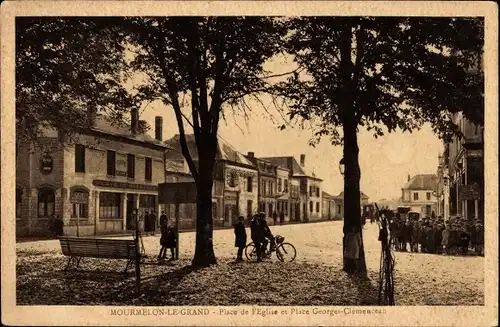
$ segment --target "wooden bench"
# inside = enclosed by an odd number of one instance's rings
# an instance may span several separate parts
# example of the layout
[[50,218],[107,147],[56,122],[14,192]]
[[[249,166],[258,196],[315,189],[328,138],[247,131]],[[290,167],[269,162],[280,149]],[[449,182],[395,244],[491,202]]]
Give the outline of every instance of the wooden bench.
[[68,256],[69,258],[65,271],[67,271],[72,263],[77,265],[75,269],[78,268],[80,261],[83,257],[91,258],[114,259],[127,259],[127,265],[123,273],[127,272],[130,265],[136,260],[141,260],[141,254],[137,252],[135,240],[106,239],[69,237],[59,238],[63,255]]

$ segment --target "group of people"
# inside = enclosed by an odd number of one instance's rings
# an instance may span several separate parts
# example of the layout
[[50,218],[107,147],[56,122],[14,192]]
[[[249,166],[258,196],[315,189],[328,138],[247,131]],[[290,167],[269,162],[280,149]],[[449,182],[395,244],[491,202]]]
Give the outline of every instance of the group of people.
[[[261,212],[261,213],[254,215],[250,221],[251,239],[255,245],[257,257],[257,261],[262,261],[262,259],[270,240],[271,244],[271,250],[275,248],[275,244],[274,237],[267,223],[265,213]],[[240,216],[238,219],[238,223],[234,226],[235,240],[235,245],[238,249],[236,261],[243,261],[243,252],[247,244],[247,236],[244,221],[244,217]]]
[[440,216],[435,218],[411,219],[402,218],[397,214],[391,221],[389,227],[392,243],[397,251],[405,251],[418,252],[438,254],[457,255],[467,255],[470,248],[478,255],[483,255],[484,247],[484,229],[482,223],[477,219],[470,220],[460,217],[453,217],[446,221]]

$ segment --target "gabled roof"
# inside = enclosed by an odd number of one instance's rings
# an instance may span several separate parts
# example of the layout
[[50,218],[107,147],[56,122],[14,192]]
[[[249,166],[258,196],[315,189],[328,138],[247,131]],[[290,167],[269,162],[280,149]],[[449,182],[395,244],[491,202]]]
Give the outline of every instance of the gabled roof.
[[263,157],[259,158],[270,162],[274,164],[291,170],[293,176],[298,177],[302,176],[316,179],[321,181],[321,179],[315,176],[314,172],[309,173],[305,168],[301,166],[293,156],[285,156],[281,157]]
[[406,182],[402,188],[402,189],[413,190],[435,190],[437,185],[437,176],[434,174],[418,174],[420,175],[416,175],[410,179],[407,183]]
[[[216,160],[223,160],[232,163],[242,164],[248,166],[255,167],[255,165],[250,161],[241,153],[237,151],[234,147],[224,140],[218,137],[218,146],[216,156]],[[174,151],[168,152],[167,155],[169,158],[176,159],[183,159],[180,143],[180,135],[176,133],[176,135],[164,143],[168,145],[174,149]],[[187,145],[191,156],[194,161],[198,161],[198,154],[197,147],[194,134],[185,135]]]
[[157,146],[166,147],[161,141],[157,140],[149,135],[145,133],[132,134],[130,128],[124,123],[113,123],[107,118],[103,116],[96,117],[94,126],[93,130],[107,134],[123,137],[133,140],[146,143],[157,145]]

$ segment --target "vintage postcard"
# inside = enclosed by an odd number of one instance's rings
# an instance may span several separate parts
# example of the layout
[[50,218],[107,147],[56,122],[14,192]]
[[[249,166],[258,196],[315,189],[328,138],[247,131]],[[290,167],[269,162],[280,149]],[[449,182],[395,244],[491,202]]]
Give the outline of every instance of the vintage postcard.
[[1,6],[1,175],[2,323],[6,325],[245,326],[498,326],[498,7],[494,2],[470,1],[344,1],[4,1]]

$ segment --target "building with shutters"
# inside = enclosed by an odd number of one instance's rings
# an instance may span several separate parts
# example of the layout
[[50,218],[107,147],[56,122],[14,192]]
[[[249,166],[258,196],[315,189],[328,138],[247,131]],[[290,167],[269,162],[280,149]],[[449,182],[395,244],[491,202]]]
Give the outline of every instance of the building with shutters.
[[408,174],[408,179],[402,188],[402,201],[401,205],[404,206],[411,207],[411,211],[419,212],[424,217],[430,217],[433,215],[437,216],[437,199],[436,195],[437,183],[437,176],[434,174],[420,174],[412,177]]
[[292,188],[289,199],[290,215],[290,221],[303,222],[322,220],[322,206],[323,202],[322,197],[322,179],[315,176],[314,172],[309,172],[305,164],[305,154],[300,155],[300,165],[293,156],[275,157],[266,157],[261,159],[288,170],[290,183]]
[[132,216],[132,209],[137,208],[141,216],[146,212],[155,211],[158,215],[158,183],[164,182],[164,158],[166,146],[162,142],[162,117],[155,118],[155,138],[150,137],[145,130],[146,122],[139,120],[137,110],[132,113],[132,124],[117,126],[111,123],[104,117],[97,117],[96,113],[89,110],[89,119],[93,120],[94,128],[69,139],[57,131],[47,130],[37,146],[33,144],[19,144],[16,156],[16,235],[22,236],[46,235],[50,233],[49,226],[54,219],[59,217],[64,223],[64,235],[79,236],[120,233],[135,229],[135,222]]

